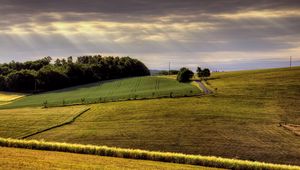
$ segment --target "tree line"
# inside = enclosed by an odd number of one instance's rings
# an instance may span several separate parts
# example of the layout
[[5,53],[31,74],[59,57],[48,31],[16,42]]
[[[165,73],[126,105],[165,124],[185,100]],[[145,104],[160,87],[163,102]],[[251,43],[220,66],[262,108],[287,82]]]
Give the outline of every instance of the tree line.
[[100,81],[120,78],[150,75],[150,71],[141,61],[127,57],[111,57],[113,56],[103,57],[99,54],[94,56],[84,56],[78,57],[74,62],[73,57],[61,59],[56,59],[53,63],[51,57],[46,57],[35,61],[17,62],[13,61],[9,63],[0,64],[0,90],[6,91],[23,92],[39,92],[52,90]]
[[174,70],[166,71],[168,70],[164,70],[160,71],[156,74],[159,75],[177,75],[179,72],[179,70]]

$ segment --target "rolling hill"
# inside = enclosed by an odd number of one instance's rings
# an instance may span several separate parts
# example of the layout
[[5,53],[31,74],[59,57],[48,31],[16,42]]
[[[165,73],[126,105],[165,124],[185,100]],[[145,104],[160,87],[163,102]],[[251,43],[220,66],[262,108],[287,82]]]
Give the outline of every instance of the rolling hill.
[[[291,69],[287,68],[219,73],[214,73],[206,83],[208,87],[215,90],[214,95],[208,95],[185,98],[171,98],[115,102],[110,102],[90,105],[91,110],[82,115],[73,123],[30,137],[32,139],[42,139],[49,141],[102,145],[151,150],[158,151],[167,151],[194,154],[209,155],[277,163],[300,165],[299,157],[300,153],[300,138],[279,125],[283,123],[300,124],[300,76],[300,67],[294,67]],[[0,114],[0,122],[15,123],[13,115],[20,109],[3,110]],[[62,96],[67,96],[68,90],[50,92],[54,100],[61,100]],[[2,136],[12,130],[3,127]],[[108,83],[112,89],[118,86],[113,81]],[[6,114],[11,114],[11,119],[1,119]],[[179,84],[185,86],[189,89],[194,87],[187,84]],[[164,89],[169,90],[173,85],[166,85]],[[104,89],[105,85],[95,88]],[[27,98],[19,99],[15,104]],[[14,128],[16,132],[23,128]],[[103,90],[104,95],[110,90]],[[91,93],[99,93],[95,89]],[[70,91],[70,95],[78,95]],[[31,118],[38,122],[37,117]],[[170,80],[174,83],[172,79],[163,79],[166,81]],[[23,121],[25,127],[28,121]],[[152,82],[151,89],[155,89]],[[155,82],[158,78],[153,77]],[[123,81],[132,81],[124,79]],[[69,107],[60,107],[60,109]]]
[[300,145],[299,137],[279,126],[279,122],[286,121],[299,125],[300,67],[291,69],[279,69],[255,71],[249,71],[222,73],[217,73],[206,83],[211,85],[213,89],[218,88],[214,96],[207,96],[187,98],[132,101],[100,104],[92,106],[91,110],[83,115],[72,124],[31,137],[35,139],[44,139],[50,141],[104,145],[131,148],[189,153],[193,154],[212,155],[234,158],[263,161],[277,163],[295,164],[299,165]]

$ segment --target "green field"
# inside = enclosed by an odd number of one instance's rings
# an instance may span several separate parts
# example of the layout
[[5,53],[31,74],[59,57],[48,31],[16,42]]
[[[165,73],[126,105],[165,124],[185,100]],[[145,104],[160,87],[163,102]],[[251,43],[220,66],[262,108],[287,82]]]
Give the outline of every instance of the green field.
[[[214,95],[183,98],[176,98],[145,100],[126,101],[91,105],[91,110],[85,113],[73,123],[32,137],[34,139],[42,139],[49,141],[103,145],[161,151],[168,151],[195,154],[219,156],[233,158],[253,160],[277,163],[300,165],[300,138],[284,128],[279,126],[280,122],[300,124],[300,67],[277,69],[216,73],[206,82],[213,89],[218,88]],[[11,114],[11,119],[2,119],[0,114],[0,124],[6,122],[11,124],[15,123],[12,112],[18,112],[19,109],[3,110],[2,113]],[[1,128],[3,131],[1,137],[10,131],[10,128]],[[13,131],[17,132],[23,129],[16,126]],[[25,127],[27,122],[23,122]]]
[[26,169],[86,169],[92,169],[117,170],[121,169],[126,170],[139,169],[156,170],[160,169],[167,170],[195,170],[200,168],[204,170],[219,170],[216,168],[210,168],[197,166],[177,164],[171,163],[165,163],[152,161],[148,161],[128,159],[117,158],[96,156],[92,155],[87,155],[67,153],[46,151],[42,151],[23,149],[12,148],[8,148],[0,147],[0,169],[9,169],[13,170]]
[[169,151],[195,154],[210,155],[288,164],[300,164],[300,141],[298,137],[279,126],[279,122],[286,121],[299,124],[300,90],[300,67],[291,69],[279,69],[255,71],[220,73],[214,75],[207,83],[218,89],[216,94],[212,96],[207,96],[187,98],[165,99],[109,103],[93,105],[91,110],[83,115],[74,123],[33,137],[33,138],[54,141],[115,146],[129,148],[137,148],[150,150]]
[[188,83],[179,83],[175,80],[170,79],[166,78],[154,77],[140,77],[136,78],[131,78],[115,80],[108,81],[79,86],[55,91],[34,95],[28,96],[15,101],[6,105],[0,105],[0,109],[7,108],[27,107],[32,106],[44,106],[45,101],[48,106],[55,106],[72,104],[83,103],[96,103],[114,101],[136,99],[153,98],[170,97],[171,94],[173,97],[180,96],[186,96],[197,95],[201,93],[197,87],[192,85]]

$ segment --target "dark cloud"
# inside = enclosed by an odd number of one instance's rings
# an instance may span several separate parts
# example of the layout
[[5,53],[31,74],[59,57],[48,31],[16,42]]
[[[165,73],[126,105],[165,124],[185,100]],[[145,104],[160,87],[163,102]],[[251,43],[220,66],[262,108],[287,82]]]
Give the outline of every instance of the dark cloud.
[[[264,57],[269,57],[276,53],[280,54],[289,53],[296,54],[300,48],[300,2],[296,0],[261,0],[257,1],[249,0],[220,0],[216,1],[206,0],[108,0],[63,0],[59,1],[33,0],[0,0],[0,62],[12,59],[19,59],[25,56],[50,55],[59,56],[101,52],[110,54],[131,55],[139,57],[153,65],[149,57],[159,56],[156,62],[165,62],[172,59],[187,65],[198,57],[198,53],[203,53],[201,62],[208,60],[204,56],[212,56],[212,60],[222,60],[222,56],[216,57],[221,53],[230,53],[239,59],[252,57],[251,53],[255,53],[255,58],[259,58],[260,54]],[[261,12],[258,16],[250,11]],[[58,22],[70,25],[57,25]]]
[[248,0],[244,0],[240,1],[236,0],[220,0],[216,1],[206,0],[170,0],[166,1],[156,0],[109,0],[111,1],[103,0],[63,0],[57,1],[35,0],[1,0],[1,14],[33,14],[48,12],[64,12],[87,13],[98,13],[110,15],[122,14],[118,16],[124,18],[128,18],[132,17],[136,19],[136,15],[143,16],[153,16],[175,14],[186,14],[205,13],[209,14],[216,13],[230,13],[242,10],[254,10],[277,9],[292,9],[300,7],[300,2],[296,0],[279,0],[275,1],[271,0],[260,0],[256,1]]

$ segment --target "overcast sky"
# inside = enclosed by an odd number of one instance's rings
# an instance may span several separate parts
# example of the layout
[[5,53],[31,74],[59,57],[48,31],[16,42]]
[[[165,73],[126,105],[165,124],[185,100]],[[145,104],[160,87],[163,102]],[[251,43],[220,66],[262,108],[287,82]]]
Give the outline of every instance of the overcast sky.
[[294,0],[203,0],[46,0],[0,0],[0,63],[7,62],[12,60],[21,61],[40,58],[44,56],[61,57],[76,56],[92,54],[127,56],[140,59],[151,69],[167,69],[169,60],[173,69],[185,66],[193,69],[198,65],[212,69],[225,70],[250,69],[269,67],[283,67],[289,65],[289,56],[293,56],[294,65],[300,65],[300,0]]

